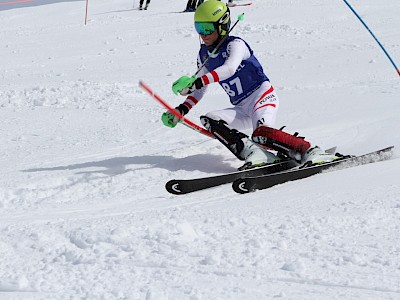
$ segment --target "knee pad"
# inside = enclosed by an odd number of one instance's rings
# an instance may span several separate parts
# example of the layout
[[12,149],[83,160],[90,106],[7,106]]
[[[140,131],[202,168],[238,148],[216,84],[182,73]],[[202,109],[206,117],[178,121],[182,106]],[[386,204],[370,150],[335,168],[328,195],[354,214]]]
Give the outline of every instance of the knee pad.
[[252,137],[253,141],[271,148],[277,151],[279,151],[290,157],[294,157],[296,153],[303,154],[311,147],[311,144],[303,138],[297,136],[297,134],[293,135],[287,133],[281,130],[279,130],[266,126],[260,126],[253,132]]

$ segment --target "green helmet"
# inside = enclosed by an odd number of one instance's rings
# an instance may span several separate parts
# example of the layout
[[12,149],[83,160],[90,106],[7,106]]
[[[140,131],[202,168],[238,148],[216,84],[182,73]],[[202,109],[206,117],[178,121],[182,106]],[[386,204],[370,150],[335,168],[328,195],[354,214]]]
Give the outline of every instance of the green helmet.
[[209,0],[202,3],[196,10],[194,15],[194,19],[195,23],[213,23],[215,28],[220,36],[224,36],[228,33],[231,21],[230,18],[230,11],[226,4],[218,0]]

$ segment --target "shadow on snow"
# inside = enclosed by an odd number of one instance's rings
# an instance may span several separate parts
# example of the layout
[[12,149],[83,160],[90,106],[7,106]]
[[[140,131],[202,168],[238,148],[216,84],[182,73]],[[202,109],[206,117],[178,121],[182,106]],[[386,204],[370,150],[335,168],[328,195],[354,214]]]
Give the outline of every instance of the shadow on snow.
[[[177,158],[169,156],[148,156],[126,157],[118,157],[99,161],[95,161],[69,165],[44,168],[35,168],[22,171],[25,172],[34,172],[72,170],[82,170],[78,173],[102,173],[110,176],[123,174],[131,171],[144,170],[156,168],[164,169],[170,171],[177,171],[181,170],[190,171],[198,171],[206,173],[223,173],[237,171],[232,166],[224,161],[224,157],[219,155],[203,154],[199,154],[183,158]],[[143,165],[142,167],[136,168],[130,168],[129,165]],[[102,168],[95,170],[83,170],[87,168]]]

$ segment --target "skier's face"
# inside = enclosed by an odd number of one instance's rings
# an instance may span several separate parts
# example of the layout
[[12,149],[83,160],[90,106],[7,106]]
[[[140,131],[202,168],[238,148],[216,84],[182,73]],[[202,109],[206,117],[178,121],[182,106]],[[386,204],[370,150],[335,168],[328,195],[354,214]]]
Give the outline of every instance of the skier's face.
[[200,34],[200,36],[204,43],[208,46],[212,45],[218,38],[218,34],[217,31],[214,31],[213,33],[206,35]]

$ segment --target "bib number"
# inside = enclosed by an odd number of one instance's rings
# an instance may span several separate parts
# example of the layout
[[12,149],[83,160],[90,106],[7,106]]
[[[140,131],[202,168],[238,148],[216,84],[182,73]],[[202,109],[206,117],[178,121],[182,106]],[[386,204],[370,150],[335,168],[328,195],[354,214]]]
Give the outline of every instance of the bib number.
[[237,95],[239,95],[244,92],[243,91],[242,85],[239,77],[236,77],[228,83],[223,83],[222,86],[226,92],[230,97],[233,97]]

